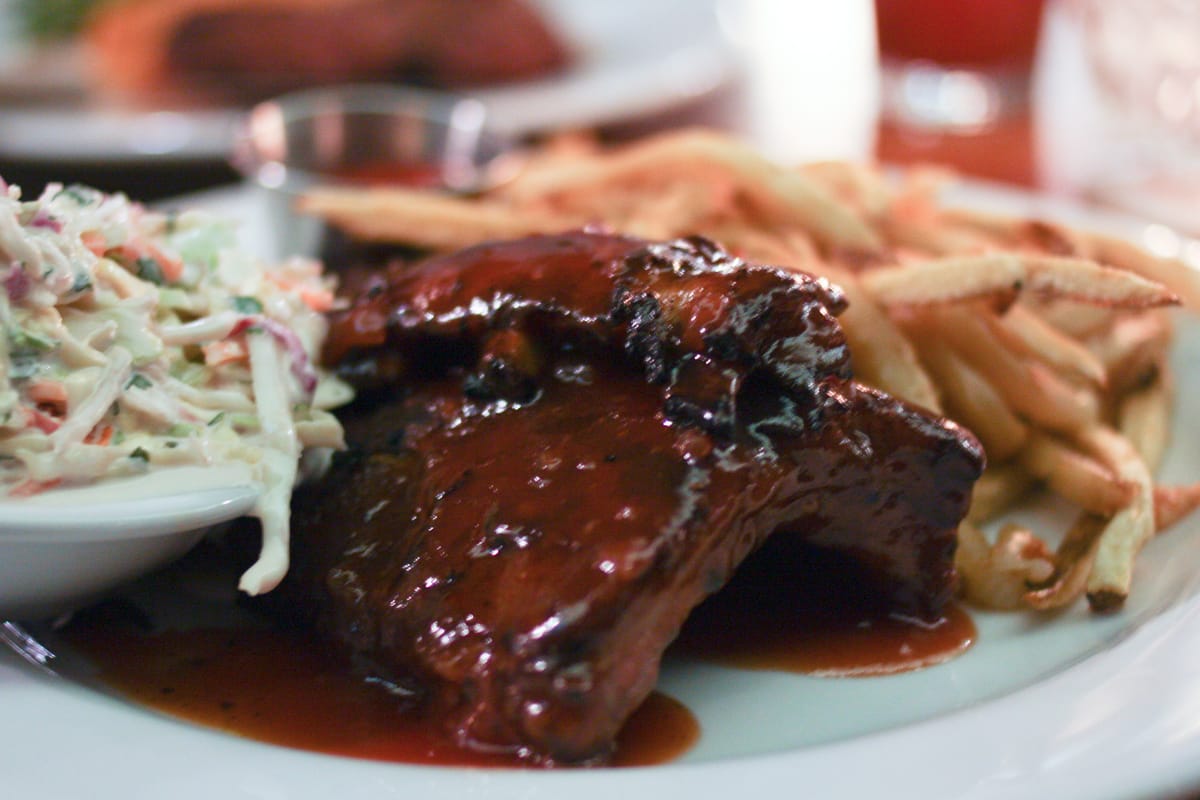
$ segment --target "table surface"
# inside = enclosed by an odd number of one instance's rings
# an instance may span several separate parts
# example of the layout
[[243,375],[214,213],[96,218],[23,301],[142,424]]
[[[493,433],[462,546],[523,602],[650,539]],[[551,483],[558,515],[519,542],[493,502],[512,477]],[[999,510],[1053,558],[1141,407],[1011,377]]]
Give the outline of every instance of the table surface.
[[[1080,72],[1078,32],[1073,41],[1065,4],[1049,6],[1029,107],[983,130],[968,134],[909,129],[878,119],[878,77],[870,3],[780,3],[773,0],[747,0],[740,6],[750,19],[735,46],[742,69],[731,85],[693,105],[601,130],[606,139],[618,141],[673,126],[703,124],[737,132],[778,160],[791,161],[831,158],[873,159],[886,164],[943,164],[967,176],[1088,200],[1084,184],[1088,167],[1082,160],[1087,137],[1075,97],[1083,93],[1057,77]],[[238,181],[237,173],[224,163],[145,163],[115,167],[83,163],[4,163],[0,159],[0,175],[32,192],[48,181],[76,181],[150,200]],[[795,40],[805,18],[819,16],[820,23],[837,35]],[[788,36],[778,36],[779,19],[789,24]],[[861,41],[864,26],[870,25],[869,42]],[[846,41],[858,42],[856,51]]]

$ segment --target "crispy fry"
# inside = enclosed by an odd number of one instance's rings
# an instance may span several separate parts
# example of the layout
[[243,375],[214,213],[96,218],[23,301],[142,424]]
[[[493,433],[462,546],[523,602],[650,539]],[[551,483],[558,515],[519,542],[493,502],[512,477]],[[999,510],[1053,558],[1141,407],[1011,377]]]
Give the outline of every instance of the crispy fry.
[[1078,340],[1104,331],[1111,325],[1118,312],[1108,308],[1067,300],[1024,297],[1020,303],[1029,307],[1031,311],[1048,324],[1064,334]]
[[704,234],[723,246],[727,250],[739,257],[798,270],[809,271],[806,266],[812,263],[812,255],[807,252],[798,252],[774,232],[767,232],[746,226],[740,220],[710,224],[704,228]]
[[650,239],[665,239],[694,231],[702,219],[709,218],[731,201],[723,188],[700,181],[680,180],[667,186],[644,201],[623,207],[618,211],[603,206],[595,196],[584,195],[585,201],[576,206],[559,207],[555,210],[585,218],[599,219],[625,233]]
[[1023,220],[1007,215],[985,211],[973,208],[948,207],[941,210],[941,218],[947,223],[973,229],[984,233],[996,239],[1008,242],[1014,239],[1018,228]]
[[1004,248],[1031,249],[1050,255],[1073,256],[1096,260],[1095,247],[1087,235],[1067,227],[1042,220],[1020,218],[980,211],[976,209],[948,208],[942,212],[943,224],[967,228],[987,235]]
[[809,177],[825,186],[829,191],[858,209],[866,218],[873,218],[883,215],[891,201],[891,191],[876,170],[866,165],[840,161],[822,161],[802,165],[801,171]]
[[1124,239],[1097,233],[1084,233],[1084,237],[1091,247],[1095,257],[1098,261],[1133,272],[1147,279],[1166,286],[1177,295],[1185,306],[1194,311],[1200,311],[1200,271],[1177,259],[1156,257]]
[[1072,386],[1041,365],[1026,360],[1008,350],[991,335],[987,324],[980,319],[978,312],[959,307],[939,307],[926,315],[956,352],[985,378],[1011,409],[1026,419],[1055,432],[1066,433],[1095,424],[1099,418],[1099,406],[1095,395],[1083,388]]
[[[1086,591],[1095,610],[1117,608],[1127,595],[1137,553],[1148,537],[1200,505],[1200,484],[1153,488],[1149,468],[1160,460],[1168,436],[1170,385],[1164,364],[1172,326],[1162,307],[1179,301],[1200,310],[1200,273],[1177,261],[1155,258],[1124,241],[1045,222],[940,206],[937,195],[947,179],[945,171],[910,171],[896,182],[863,165],[826,162],[789,170],[777,167],[733,139],[708,131],[688,130],[663,134],[616,150],[604,150],[593,137],[565,137],[521,154],[522,172],[480,197],[467,199],[407,190],[326,190],[307,195],[302,206],[364,239],[442,250],[475,243],[594,224],[649,238],[705,234],[742,257],[821,275],[843,287],[850,306],[841,316],[857,379],[950,417],[976,432],[992,462],[975,489],[968,520],[960,529],[959,565],[969,600],[993,607],[1050,610],[1068,605]],[[991,544],[973,524],[993,518],[1011,506],[1039,480],[1083,511],[1053,556],[1030,530],[1009,526]]]
[[840,316],[852,355],[855,372],[864,381],[898,397],[936,412],[941,412],[941,404],[937,391],[921,364],[911,343],[895,324],[860,286],[855,276],[827,266],[823,275],[841,286],[849,302],[848,308]]
[[1074,256],[1092,259],[1092,249],[1088,241],[1080,234],[1066,227],[1041,220],[1025,220],[1016,227],[1018,244],[1027,244],[1049,255]]
[[1001,529],[994,545],[989,545],[983,534],[972,523],[964,522],[959,527],[959,549],[956,555],[956,566],[959,571],[965,598],[974,605],[1001,610],[1015,610],[1024,606],[1031,586],[1048,580],[1055,570],[1052,555],[1044,543],[1025,527],[1009,524]]
[[1161,462],[1166,448],[1170,418],[1170,393],[1165,376],[1161,370],[1154,380],[1131,392],[1122,399],[1118,411],[1118,429],[1130,442],[1151,470],[1156,469]]
[[971,230],[946,226],[938,220],[924,221],[909,221],[896,215],[889,215],[881,220],[880,225],[891,244],[913,249],[934,256],[968,253],[980,253],[988,249],[989,242],[986,238]]
[[1050,489],[1068,500],[1097,515],[1110,516],[1131,504],[1137,488],[1128,481],[1119,478],[1106,465],[1074,448],[1067,442],[1041,432],[1034,432],[1019,456],[1022,465],[1031,475],[1046,482]]
[[779,235],[789,250],[795,254],[791,266],[805,270],[829,278],[829,273],[838,274],[836,270],[822,260],[818,247],[808,234],[801,229],[779,231]]
[[989,458],[996,461],[1006,460],[1020,451],[1029,435],[1028,427],[1015,416],[992,386],[973,368],[954,352],[937,329],[922,329],[918,321],[914,330],[922,360],[936,380],[952,418],[959,420],[978,436]]
[[1136,485],[1136,494],[1131,504],[1113,516],[1099,537],[1095,561],[1087,581],[1087,597],[1093,610],[1104,612],[1116,610],[1123,605],[1131,584],[1135,559],[1142,546],[1152,537],[1155,530],[1152,480],[1148,469],[1130,442],[1113,430],[1097,426],[1081,433],[1079,442],[1108,464],[1120,478]]
[[575,218],[528,214],[516,209],[421,191],[396,188],[360,190],[327,188],[314,190],[300,198],[298,205],[300,211],[321,216],[350,235],[366,241],[401,243],[438,250],[463,247],[488,239],[518,237],[536,233],[562,230],[578,226],[586,221]]
[[1075,602],[1084,592],[1094,564],[1100,536],[1108,523],[1108,518],[1087,513],[1078,517],[1055,552],[1053,574],[1044,584],[1028,592],[1023,599],[1034,610],[1047,611],[1062,608]]
[[1013,294],[1025,291],[1050,297],[1075,299],[1110,307],[1141,309],[1177,304],[1178,298],[1161,285],[1124,271],[1102,266],[1088,260],[1014,253],[992,253],[978,256],[953,256],[903,266],[879,268],[863,276],[866,287],[885,305],[943,303],[989,296]]
[[1155,527],[1157,532],[1161,532],[1171,527],[1181,519],[1200,507],[1200,482],[1179,486],[1156,486],[1154,492],[1154,503]]
[[733,139],[707,130],[693,129],[652,137],[622,150],[594,159],[581,159],[571,167],[541,174],[538,180],[529,179],[522,184],[522,192],[543,197],[557,193],[594,191],[615,183],[650,180],[668,181],[683,177],[714,174],[720,179],[732,180],[739,190],[772,221],[800,222],[827,246],[877,252],[882,247],[878,235],[860,218],[817,183],[799,172],[780,169],[746,146]]
[[982,525],[1009,509],[1030,491],[1036,480],[1018,464],[1014,462],[990,463],[974,488],[967,520],[976,525]]
[[1090,349],[1104,365],[1109,381],[1109,387],[1112,392],[1120,394],[1139,386],[1152,379],[1158,372],[1171,336],[1170,321],[1163,314],[1151,312],[1118,318],[1104,333],[1090,338],[1087,343]]
[[1105,368],[1099,359],[1080,343],[1058,331],[1020,303],[1015,303],[998,319],[989,315],[984,320],[996,323],[990,326],[994,334],[1003,339],[1010,348],[1018,351],[1023,350],[1026,355],[1039,359],[1049,366],[1099,385],[1103,385],[1107,379]]

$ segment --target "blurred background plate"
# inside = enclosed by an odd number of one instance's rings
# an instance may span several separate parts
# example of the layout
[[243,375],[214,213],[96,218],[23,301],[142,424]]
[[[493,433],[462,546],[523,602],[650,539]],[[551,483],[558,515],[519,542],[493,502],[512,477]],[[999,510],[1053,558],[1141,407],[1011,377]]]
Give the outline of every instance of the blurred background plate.
[[[574,51],[575,61],[566,71],[543,79],[483,89],[470,93],[488,104],[494,121],[510,132],[524,134],[565,127],[582,127],[633,119],[693,102],[722,88],[734,75],[734,56],[720,26],[713,0],[658,0],[652,4],[632,0],[538,0],[547,18]],[[226,158],[240,108],[181,111],[120,108],[92,95],[86,88],[86,60],[78,49],[69,45],[35,47],[21,42],[13,0],[0,0],[0,161],[144,163],[148,157],[179,162],[213,161]]]

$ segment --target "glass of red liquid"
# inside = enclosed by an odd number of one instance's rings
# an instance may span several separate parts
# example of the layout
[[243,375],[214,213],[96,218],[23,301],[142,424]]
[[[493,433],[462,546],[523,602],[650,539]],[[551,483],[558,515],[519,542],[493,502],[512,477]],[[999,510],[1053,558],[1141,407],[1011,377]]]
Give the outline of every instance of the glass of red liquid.
[[874,0],[882,69],[882,112],[885,120],[910,127],[969,133],[985,129],[1005,117],[1025,112],[1028,103],[1030,79],[1045,0]]

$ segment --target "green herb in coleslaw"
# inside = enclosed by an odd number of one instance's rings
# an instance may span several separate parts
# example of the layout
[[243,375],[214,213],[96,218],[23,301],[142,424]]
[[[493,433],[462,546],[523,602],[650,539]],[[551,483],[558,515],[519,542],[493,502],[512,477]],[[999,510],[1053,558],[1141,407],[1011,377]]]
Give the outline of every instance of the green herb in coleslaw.
[[272,589],[287,570],[289,500],[304,449],[342,447],[342,427],[328,410],[350,399],[348,387],[317,369],[314,360],[327,329],[323,313],[333,302],[333,287],[315,262],[297,259],[269,268],[238,250],[229,224],[197,211],[168,216],[86,187],[50,185],[37,200],[23,200],[19,188],[0,183],[0,487],[11,497],[27,496],[63,485],[80,484],[178,465],[250,464],[263,490],[255,512],[264,526],[261,558],[243,575],[240,588],[254,595]]

